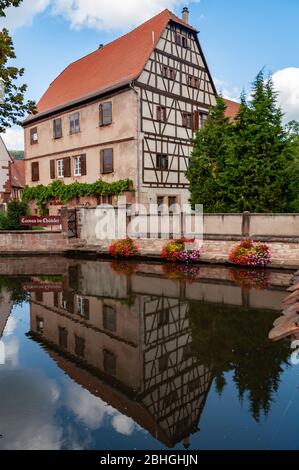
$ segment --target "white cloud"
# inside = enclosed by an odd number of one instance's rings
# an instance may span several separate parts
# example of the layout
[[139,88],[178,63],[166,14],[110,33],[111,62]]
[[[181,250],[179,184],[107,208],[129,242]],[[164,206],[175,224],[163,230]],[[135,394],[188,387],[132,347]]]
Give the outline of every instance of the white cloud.
[[0,134],[4,141],[8,150],[23,150],[24,148],[24,132],[22,128],[20,127],[12,127],[14,128],[7,129],[5,133],[1,134]]
[[24,0],[19,7],[11,7],[5,10],[6,17],[0,19],[0,28],[6,27],[11,31],[23,26],[30,26],[32,23],[34,17],[38,14],[44,11],[50,3],[51,0]]
[[134,430],[136,425],[132,419],[126,416],[121,414],[118,414],[114,416],[112,421],[112,425],[117,432],[121,434],[126,435],[128,436],[132,434]]
[[285,114],[285,120],[289,121],[293,119],[299,120],[299,68],[294,67],[291,67],[280,70],[273,74],[273,81],[275,89],[278,93],[279,103],[282,109]]
[[20,7],[16,8],[11,7],[7,11],[7,18],[0,20],[0,28],[5,23],[8,28],[12,30],[22,26],[27,26],[31,25],[34,17],[40,13],[46,10],[53,15],[61,16],[69,22],[72,28],[80,28],[84,27],[102,30],[124,30],[140,23],[148,19],[166,8],[173,10],[177,7],[184,6],[190,3],[199,3],[200,0],[187,1],[185,0],[119,0],[87,0],[24,0]]
[[239,103],[240,99],[241,91],[239,87],[230,85],[227,81],[222,80],[215,78],[214,77],[214,82],[218,93],[222,93],[220,94],[225,98],[234,101],[238,101]]

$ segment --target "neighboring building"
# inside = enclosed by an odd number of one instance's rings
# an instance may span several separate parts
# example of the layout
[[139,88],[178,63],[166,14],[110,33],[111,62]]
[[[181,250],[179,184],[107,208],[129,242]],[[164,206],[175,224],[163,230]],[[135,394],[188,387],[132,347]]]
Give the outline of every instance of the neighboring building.
[[75,181],[91,183],[100,178],[109,182],[126,178],[132,178],[136,192],[136,201],[144,203],[166,202],[171,203],[175,202],[185,203],[188,199],[188,182],[185,175],[191,150],[190,140],[196,131],[204,124],[209,108],[215,104],[216,90],[198,39],[198,31],[188,24],[188,10],[184,7],[182,19],[165,10],[129,33],[104,46],[68,66],[51,84],[38,103],[38,114],[29,116],[24,123],[25,139],[26,182],[30,185],[47,184],[56,179],[63,179],[67,184]]
[[10,167],[13,160],[8,151],[0,135],[0,204],[8,202],[10,198],[11,192],[11,182]]

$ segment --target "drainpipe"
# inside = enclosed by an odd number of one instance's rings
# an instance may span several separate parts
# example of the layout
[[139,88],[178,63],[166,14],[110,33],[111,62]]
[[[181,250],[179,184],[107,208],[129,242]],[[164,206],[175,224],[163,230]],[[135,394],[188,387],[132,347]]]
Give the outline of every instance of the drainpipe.
[[129,87],[133,90],[136,95],[137,101],[137,163],[136,161],[137,165],[136,164],[137,170],[137,196],[136,201],[138,206],[140,203],[140,191],[141,187],[140,172],[140,163],[141,153],[140,149],[141,139],[141,114],[140,101],[140,97],[138,92],[134,86],[134,82],[131,82]]

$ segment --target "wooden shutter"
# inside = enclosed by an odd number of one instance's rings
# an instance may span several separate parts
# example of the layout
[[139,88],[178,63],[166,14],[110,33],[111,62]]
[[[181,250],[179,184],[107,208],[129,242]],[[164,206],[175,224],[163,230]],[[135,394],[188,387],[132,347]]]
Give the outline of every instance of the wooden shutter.
[[50,160],[50,177],[51,179],[55,179],[55,160]]
[[74,293],[70,291],[69,291],[65,293],[65,297],[67,302],[67,311],[71,313],[74,313]]
[[39,181],[39,162],[32,162],[31,165],[31,178],[32,182]]
[[84,313],[84,318],[87,320],[89,320],[89,299],[85,298],[84,297],[83,303],[84,307],[83,305]]
[[104,102],[106,103],[102,103],[99,108],[99,125],[102,126],[108,125],[112,123],[112,102]]
[[161,106],[157,106],[157,120],[160,121],[162,120],[162,111]]
[[111,148],[107,148],[109,149],[105,149],[101,150],[100,157],[100,161],[101,173],[103,174],[112,173],[113,171],[113,149]]
[[70,177],[71,175],[71,161],[70,157],[65,157],[63,160],[63,171],[64,177]]
[[195,132],[198,131],[199,127],[199,113],[198,111],[194,111],[193,116],[193,129]]
[[81,164],[81,176],[85,176],[87,174],[86,159],[86,154],[82,154],[80,158]]

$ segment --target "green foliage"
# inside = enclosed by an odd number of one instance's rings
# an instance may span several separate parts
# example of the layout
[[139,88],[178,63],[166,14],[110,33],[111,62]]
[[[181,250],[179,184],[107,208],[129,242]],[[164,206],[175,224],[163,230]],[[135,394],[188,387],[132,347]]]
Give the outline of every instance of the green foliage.
[[0,230],[18,230],[25,229],[19,223],[19,217],[22,216],[28,215],[28,208],[26,203],[22,201],[14,200],[8,203],[7,210],[6,214],[5,212],[0,213]]
[[217,97],[216,105],[210,112],[207,120],[203,129],[198,132],[193,142],[193,150],[189,167],[187,171],[187,177],[190,183],[190,191],[191,195],[190,200],[192,207],[196,204],[203,204],[205,212],[220,212],[226,210],[226,203],[222,186],[224,184],[222,176],[225,169],[225,163],[231,158],[233,151],[233,144],[232,140],[233,126],[225,116],[225,102],[221,97]]
[[[36,112],[35,103],[32,101],[25,101],[25,94],[28,86],[24,84],[19,85],[19,79],[24,75],[24,69],[11,66],[7,63],[16,58],[12,40],[7,29],[5,28],[0,31],[0,83],[4,95],[1,99],[0,112],[0,132],[3,132],[13,124],[20,124],[22,119],[28,112],[32,113]],[[5,8],[12,6],[17,7],[21,2],[21,0],[0,0],[0,17],[5,17]]]
[[258,422],[262,413],[268,414],[274,395],[278,389],[283,366],[287,364],[289,353],[289,344],[285,342],[271,342],[268,338],[269,330],[277,316],[277,312],[256,310],[225,305],[211,305],[207,303],[191,302],[189,312],[192,331],[192,350],[200,362],[211,369],[214,377],[217,391],[221,394],[226,384],[225,373],[233,372],[233,380],[236,385],[240,400],[244,398],[248,399],[251,415]]
[[248,102],[242,94],[239,113],[234,123],[228,123],[224,116],[225,106],[221,99],[217,100],[216,109],[211,111],[207,124],[198,134],[195,139],[190,168],[186,173],[190,183],[192,205],[203,203],[205,212],[241,212],[247,210],[253,212],[287,212],[289,184],[288,175],[290,166],[293,160],[293,145],[289,134],[282,124],[282,113],[278,105],[271,78],[266,79],[262,70],[257,76],[252,88],[252,100]]
[[287,173],[287,179],[289,183],[287,190],[287,206],[286,208],[287,212],[299,212],[299,122],[291,121],[287,127],[291,141],[292,149],[293,159],[290,164]]
[[26,186],[24,189],[22,198],[24,202],[35,201],[41,213],[44,213],[46,205],[49,201],[56,199],[65,204],[72,199],[78,197],[89,196],[106,195],[110,194],[115,195],[119,195],[126,191],[133,191],[133,182],[129,179],[125,179],[109,183],[99,180],[91,184],[75,182],[67,185],[61,180],[56,180],[48,185],[38,185],[34,187],[30,187]]

